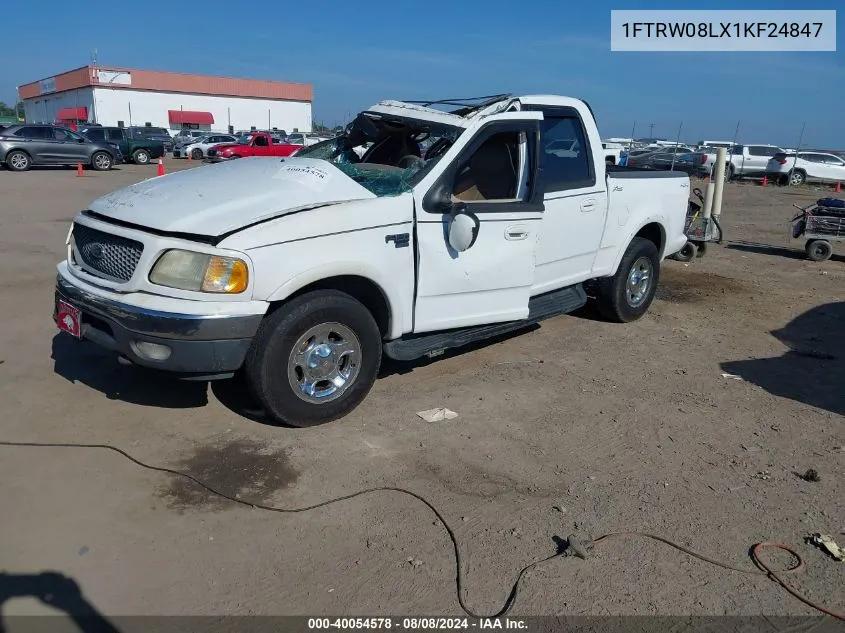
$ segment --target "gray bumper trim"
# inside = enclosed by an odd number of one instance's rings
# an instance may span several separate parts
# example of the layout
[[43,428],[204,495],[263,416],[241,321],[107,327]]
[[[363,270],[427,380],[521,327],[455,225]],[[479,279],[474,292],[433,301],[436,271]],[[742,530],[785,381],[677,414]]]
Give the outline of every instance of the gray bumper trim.
[[193,341],[203,341],[252,338],[260,325],[263,315],[213,315],[194,315],[155,311],[104,299],[87,292],[68,283],[62,277],[57,276],[56,294],[81,310],[85,313],[106,319],[129,331],[155,337]]

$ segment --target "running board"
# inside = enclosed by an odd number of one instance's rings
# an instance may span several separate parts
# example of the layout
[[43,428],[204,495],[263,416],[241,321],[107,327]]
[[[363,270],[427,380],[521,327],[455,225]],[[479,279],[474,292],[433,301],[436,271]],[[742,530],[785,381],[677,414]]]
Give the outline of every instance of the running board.
[[525,328],[547,318],[575,311],[586,304],[587,297],[580,283],[575,285],[531,298],[529,302],[529,314],[526,319],[416,335],[412,334],[384,344],[384,353],[393,360],[410,361],[426,355],[434,355],[449,349],[488,339]]

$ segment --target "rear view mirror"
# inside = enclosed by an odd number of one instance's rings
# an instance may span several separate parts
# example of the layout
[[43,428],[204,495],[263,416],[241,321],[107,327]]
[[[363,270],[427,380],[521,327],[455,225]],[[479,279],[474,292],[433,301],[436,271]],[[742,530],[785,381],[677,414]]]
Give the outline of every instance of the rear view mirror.
[[478,219],[475,216],[461,210],[450,217],[448,232],[448,238],[450,246],[455,250],[459,252],[463,252],[469,249],[474,243],[477,237],[480,224]]

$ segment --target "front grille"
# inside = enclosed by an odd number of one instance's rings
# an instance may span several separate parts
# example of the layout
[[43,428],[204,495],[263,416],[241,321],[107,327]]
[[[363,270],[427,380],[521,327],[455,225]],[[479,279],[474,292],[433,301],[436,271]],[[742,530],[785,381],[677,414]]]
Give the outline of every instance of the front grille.
[[75,224],[73,230],[73,237],[75,245],[74,253],[86,267],[102,274],[103,276],[122,281],[128,281],[132,276],[143,251],[143,244],[137,241],[100,231],[81,224]]

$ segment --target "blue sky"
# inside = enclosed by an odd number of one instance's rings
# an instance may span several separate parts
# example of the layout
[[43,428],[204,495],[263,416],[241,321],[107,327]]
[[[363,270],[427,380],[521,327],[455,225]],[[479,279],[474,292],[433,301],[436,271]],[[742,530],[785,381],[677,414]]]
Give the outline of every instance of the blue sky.
[[[47,0],[21,5],[5,22],[37,24],[38,43],[0,66],[0,101],[14,102],[16,86],[86,64],[96,47],[100,64],[162,70],[313,83],[315,119],[331,125],[382,98],[460,97],[496,93],[557,93],[586,99],[596,112],[602,136],[629,136],[636,121],[636,136],[647,136],[652,122],[655,136],[674,138],[683,121],[682,139],[732,139],[739,120],[739,141],[796,146],[802,124],[806,122],[805,143],[816,147],[845,148],[845,125],[841,112],[845,97],[845,56],[842,51],[826,53],[638,53],[609,51],[610,8],[639,9],[679,8],[677,2],[621,2],[614,4],[528,0],[428,0],[420,4],[391,0],[295,2],[197,0],[125,2],[86,0],[80,20],[68,15],[66,1]],[[710,0],[707,9],[796,9],[795,2],[729,2]],[[837,0],[813,3],[813,9],[836,9]],[[103,28],[94,27],[93,16],[99,16]]]

